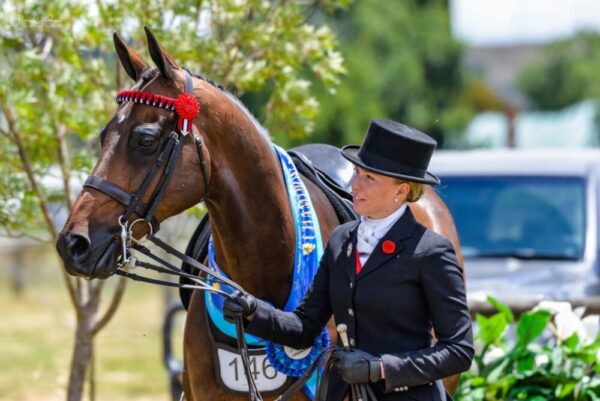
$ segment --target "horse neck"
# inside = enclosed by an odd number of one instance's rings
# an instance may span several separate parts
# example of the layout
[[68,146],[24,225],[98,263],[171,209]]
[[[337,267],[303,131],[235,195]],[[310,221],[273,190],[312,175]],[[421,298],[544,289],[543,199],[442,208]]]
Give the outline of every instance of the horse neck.
[[294,222],[279,161],[270,142],[259,133],[254,123],[243,118],[236,124],[229,122],[214,130],[218,137],[211,137],[214,148],[219,150],[218,154],[209,150],[211,157],[211,181],[208,195],[205,201],[210,215],[216,260],[222,270],[249,292],[280,307],[285,303],[290,290],[295,246]]

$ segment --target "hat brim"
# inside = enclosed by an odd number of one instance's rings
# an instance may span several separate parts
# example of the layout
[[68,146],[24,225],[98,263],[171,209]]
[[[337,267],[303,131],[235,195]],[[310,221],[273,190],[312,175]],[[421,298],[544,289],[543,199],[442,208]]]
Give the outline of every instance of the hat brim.
[[352,163],[359,166],[364,169],[384,176],[427,184],[434,185],[440,184],[440,179],[434,175],[426,171],[425,177],[419,177],[391,172],[374,168],[366,164],[358,157],[359,145],[346,145],[340,150],[343,157]]

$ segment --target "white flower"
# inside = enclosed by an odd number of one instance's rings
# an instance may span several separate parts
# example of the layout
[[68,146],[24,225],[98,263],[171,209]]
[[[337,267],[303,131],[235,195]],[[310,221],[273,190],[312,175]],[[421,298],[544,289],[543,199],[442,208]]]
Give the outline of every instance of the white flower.
[[480,355],[483,350],[484,345],[482,341],[480,339],[476,339],[473,344],[475,353],[476,355]]
[[474,361],[473,361],[470,368],[470,373],[474,376],[479,376],[479,371],[478,364]]
[[541,309],[546,310],[554,314],[564,312],[572,312],[572,305],[568,302],[545,301],[542,301],[533,309],[537,311]]
[[586,336],[586,332],[582,322],[580,318],[572,311],[565,311],[557,313],[554,317],[554,322],[556,329],[556,334],[557,338],[561,340],[565,340],[572,336],[576,332],[580,340]]
[[574,313],[581,318],[582,316],[583,318],[586,308],[585,306],[580,306],[573,309]]
[[506,354],[505,350],[499,347],[491,346],[485,354],[482,361],[486,365],[487,365],[502,357]]
[[599,332],[600,324],[600,315],[590,315],[582,318],[582,324],[584,328],[585,332],[585,336],[581,338],[582,345],[588,345],[592,343],[597,337]]
[[579,307],[574,310],[569,302],[541,301],[533,310],[538,310],[542,309],[551,312],[554,316],[553,331],[559,341],[564,341],[576,333],[579,339],[581,344],[588,344],[594,341],[598,332],[598,327],[599,323],[597,314],[586,317],[582,321],[581,317],[585,311],[585,308]]
[[539,354],[535,355],[535,366],[538,367],[539,367],[548,363],[549,362],[549,358],[547,355],[543,354]]

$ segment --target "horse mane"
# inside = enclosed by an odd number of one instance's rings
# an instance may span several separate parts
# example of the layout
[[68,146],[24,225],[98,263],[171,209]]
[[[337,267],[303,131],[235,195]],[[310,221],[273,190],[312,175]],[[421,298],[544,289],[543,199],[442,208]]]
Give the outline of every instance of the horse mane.
[[268,131],[265,127],[260,124],[256,118],[240,100],[235,95],[230,92],[222,85],[208,78],[202,74],[198,74],[191,72],[186,68],[184,68],[188,73],[194,77],[203,81],[218,89],[233,101],[247,116],[252,122],[259,133],[270,143],[271,139]]
[[[244,112],[254,125],[258,132],[270,143],[271,139],[268,130],[258,122],[256,118],[239,99],[222,85],[208,78],[202,74],[193,73],[188,68],[182,68],[192,76],[211,85],[220,91],[228,97]],[[159,74],[158,68],[152,68],[143,72],[142,77],[142,82],[140,87],[144,87],[145,85]]]

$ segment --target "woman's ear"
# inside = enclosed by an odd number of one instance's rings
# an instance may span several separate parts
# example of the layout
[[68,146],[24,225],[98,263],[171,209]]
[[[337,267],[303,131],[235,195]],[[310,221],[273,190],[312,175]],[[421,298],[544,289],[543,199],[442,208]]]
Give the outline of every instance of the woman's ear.
[[404,181],[402,182],[401,182],[397,189],[396,196],[400,196],[404,197],[408,196],[408,195],[410,191],[410,184],[405,181]]

